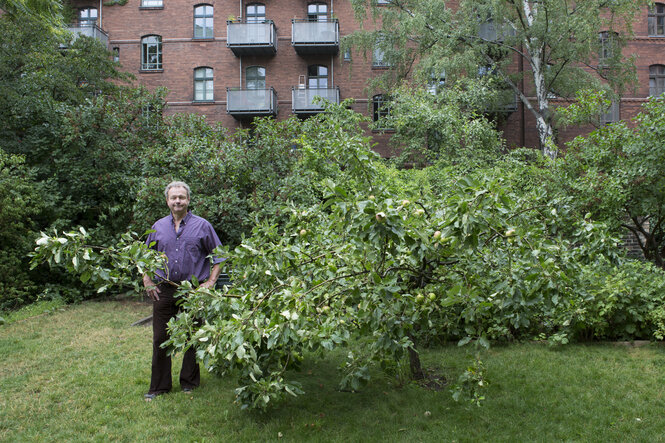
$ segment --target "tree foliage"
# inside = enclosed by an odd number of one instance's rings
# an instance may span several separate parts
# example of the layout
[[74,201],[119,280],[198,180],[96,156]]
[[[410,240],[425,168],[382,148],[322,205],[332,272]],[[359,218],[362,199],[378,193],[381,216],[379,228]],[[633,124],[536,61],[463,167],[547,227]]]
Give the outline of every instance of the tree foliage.
[[581,211],[587,211],[599,219],[604,220],[616,229],[625,229],[635,238],[646,258],[661,268],[665,267],[665,156],[663,142],[665,135],[665,106],[661,99],[652,99],[644,105],[643,111],[635,119],[636,124],[633,128],[622,122],[606,126],[584,137],[578,137],[570,145],[566,157],[560,165],[557,183],[560,192],[565,192],[574,197]]
[[[345,346],[349,356],[341,372],[340,389],[358,390],[367,382],[373,365],[392,373],[406,362],[414,379],[424,377],[418,349],[445,339],[487,346],[489,341],[541,337],[560,344],[585,334],[603,336],[602,320],[619,329],[617,318],[634,307],[633,303],[603,310],[626,279],[593,278],[597,269],[625,269],[615,239],[604,224],[581,215],[569,197],[549,195],[539,184],[538,173],[521,166],[520,152],[490,168],[460,174],[452,167],[409,172],[393,170],[379,162],[360,126],[362,117],[341,106],[331,105],[326,113],[304,123],[295,139],[300,155],[293,169],[309,183],[313,200],[283,202],[272,216],[257,221],[250,234],[242,237],[238,245],[215,252],[228,258],[224,264],[233,284],[221,290],[202,289],[187,281],[179,287],[183,310],[170,324],[169,349],[177,352],[193,346],[208,371],[238,377],[237,402],[241,407],[267,409],[286,396],[302,394],[302,388],[289,377],[306,356]],[[84,257],[82,233],[73,232],[65,235],[43,235],[38,244],[36,260],[58,259],[74,272],[85,260],[103,285],[122,281],[117,272],[129,275],[154,269],[138,245],[120,254],[120,265]],[[463,375],[457,395],[466,392],[477,402],[483,395],[477,391],[485,385],[481,363]],[[598,327],[587,330],[580,326],[586,315],[595,317]],[[661,318],[656,316],[640,333],[651,334]],[[628,324],[638,317],[624,316]],[[589,289],[579,287],[587,280]]]
[[[552,98],[572,98],[581,87],[610,90],[619,95],[635,80],[635,71],[632,59],[624,57],[621,51],[632,32],[631,23],[636,13],[646,6],[646,1],[621,0],[617,1],[597,0],[570,2],[559,0],[534,1],[528,0],[511,1],[495,0],[448,2],[440,0],[393,0],[380,5],[374,0],[352,0],[358,17],[368,19],[367,10],[371,5],[371,14],[377,21],[377,30],[359,32],[347,40],[348,44],[363,47],[370,52],[378,46],[386,64],[393,68],[375,86],[389,89],[402,79],[409,78],[417,84],[427,84],[445,77],[446,84],[455,85],[459,78],[478,79],[482,85],[489,78],[495,78],[499,95],[507,89],[515,95],[535,117],[543,151],[551,157],[556,156],[556,134],[553,127]],[[609,39],[601,43],[600,32],[608,32]],[[598,60],[602,45],[607,49],[603,58]]]
[[[4,224],[8,236],[15,225],[23,223],[33,230],[74,225],[82,225],[94,231],[99,241],[106,241],[127,230],[132,217],[132,207],[126,200],[135,188],[141,172],[137,160],[145,148],[160,138],[159,126],[163,92],[149,93],[145,90],[128,88],[121,83],[129,77],[118,71],[107,50],[98,40],[82,36],[71,43],[71,36],[61,28],[58,33],[48,24],[28,16],[17,17],[6,15],[0,17],[0,117],[3,121],[0,131],[0,142],[10,161],[21,158],[27,180],[32,182],[31,188],[40,195],[40,204],[25,200],[25,220]],[[32,300],[49,285],[63,283],[63,276],[34,271],[26,281],[26,267],[9,289],[0,294],[0,303],[4,306],[20,299],[8,295],[13,291],[21,292],[21,302]],[[25,243],[21,249],[1,248],[0,261],[7,263],[16,255],[23,264],[30,247]],[[159,121],[149,123],[144,111],[149,108],[155,111]],[[2,270],[3,275],[12,276],[14,272],[12,267]],[[25,199],[29,199],[32,191],[25,190]],[[18,180],[15,186],[24,186]]]

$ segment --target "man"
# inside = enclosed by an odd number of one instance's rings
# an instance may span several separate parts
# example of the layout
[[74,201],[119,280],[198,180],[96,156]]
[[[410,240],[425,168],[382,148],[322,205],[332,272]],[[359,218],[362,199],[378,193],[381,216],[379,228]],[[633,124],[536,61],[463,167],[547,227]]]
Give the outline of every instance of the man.
[[[165,187],[166,202],[170,210],[170,215],[159,220],[151,227],[155,232],[151,233],[146,241],[152,248],[164,253],[168,259],[166,269],[157,271],[155,281],[147,274],[142,277],[147,294],[153,301],[153,346],[152,369],[150,388],[145,397],[146,401],[150,401],[159,395],[169,392],[172,388],[171,365],[171,358],[161,346],[168,338],[166,324],[179,312],[174,295],[180,282],[196,278],[204,288],[213,288],[220,273],[220,263],[224,260],[216,256],[211,264],[208,257],[221,243],[211,224],[203,218],[192,214],[188,209],[190,201],[190,187],[184,182],[174,181]],[[193,348],[189,348],[184,354],[180,378],[180,386],[184,392],[189,393],[200,384],[200,371]]]

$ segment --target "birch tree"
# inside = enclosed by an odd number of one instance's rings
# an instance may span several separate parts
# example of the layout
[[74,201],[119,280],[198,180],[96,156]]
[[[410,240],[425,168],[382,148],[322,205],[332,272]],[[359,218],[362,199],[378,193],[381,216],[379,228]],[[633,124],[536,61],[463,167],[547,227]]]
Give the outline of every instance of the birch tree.
[[439,0],[351,0],[360,21],[375,21],[375,30],[358,32],[347,39],[346,44],[367,49],[377,47],[387,65],[393,67],[380,80],[380,87],[389,88],[407,79],[411,82],[425,84],[445,72],[445,81],[450,84],[462,77],[479,79],[481,87],[487,87],[487,77],[497,78],[500,87],[511,91],[535,119],[541,148],[548,157],[557,156],[556,133],[553,121],[553,101],[572,99],[580,88],[604,89],[618,97],[636,81],[633,59],[623,55],[622,50],[632,35],[632,22],[639,11],[646,13],[647,0],[587,0],[576,2],[564,0],[462,0],[458,2]]

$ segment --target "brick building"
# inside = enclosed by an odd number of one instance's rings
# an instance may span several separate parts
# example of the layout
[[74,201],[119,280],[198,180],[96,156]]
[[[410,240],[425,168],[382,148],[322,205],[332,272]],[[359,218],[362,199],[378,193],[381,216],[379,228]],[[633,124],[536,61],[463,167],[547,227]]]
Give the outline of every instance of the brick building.
[[[199,113],[230,128],[246,126],[254,116],[272,115],[281,119],[293,114],[305,117],[321,110],[311,99],[317,95],[336,101],[355,98],[354,110],[371,115],[375,113],[382,96],[370,97],[365,87],[367,79],[386,69],[378,54],[366,60],[361,54],[340,53],[340,39],[358,29],[349,0],[271,0],[253,1],[203,0],[199,3],[182,0],[113,0],[114,4],[84,0],[71,0],[78,13],[77,32],[91,33],[105,41],[126,70],[135,74],[138,82],[149,87],[163,86],[169,88],[167,113],[188,112]],[[665,89],[665,4],[657,2],[651,12],[645,9],[635,24],[636,37],[626,48],[627,54],[636,54],[639,84],[636,92],[621,99],[603,119],[609,121],[632,118],[649,95],[661,94]],[[538,137],[532,115],[520,103],[510,112],[502,128],[509,146],[538,146]],[[389,155],[388,136],[376,133],[377,150],[384,155]],[[566,140],[586,129],[577,128],[560,133],[561,140]]]

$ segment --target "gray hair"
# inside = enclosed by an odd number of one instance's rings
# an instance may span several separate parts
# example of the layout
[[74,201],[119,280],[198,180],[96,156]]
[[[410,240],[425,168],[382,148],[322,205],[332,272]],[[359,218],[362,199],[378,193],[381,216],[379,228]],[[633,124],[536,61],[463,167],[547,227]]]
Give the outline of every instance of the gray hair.
[[190,198],[190,188],[185,182],[181,181],[173,181],[166,186],[164,192],[165,197],[168,199],[168,193],[171,188],[177,187],[181,187],[185,189],[187,193],[187,197]]

